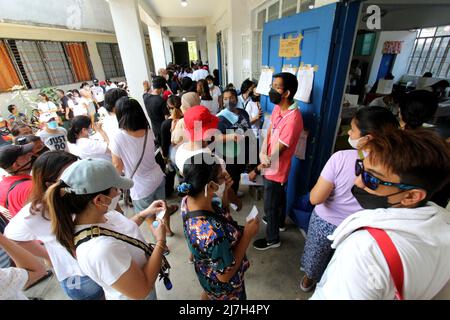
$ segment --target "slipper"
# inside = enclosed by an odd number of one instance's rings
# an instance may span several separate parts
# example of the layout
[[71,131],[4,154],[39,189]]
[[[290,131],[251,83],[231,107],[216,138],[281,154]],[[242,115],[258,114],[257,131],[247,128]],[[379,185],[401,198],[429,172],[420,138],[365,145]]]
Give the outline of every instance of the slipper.
[[52,270],[48,270],[46,275],[45,275],[39,279],[35,282],[28,286],[29,287],[24,288],[25,291],[32,288],[37,285],[41,283],[52,276],[53,276],[53,272]]

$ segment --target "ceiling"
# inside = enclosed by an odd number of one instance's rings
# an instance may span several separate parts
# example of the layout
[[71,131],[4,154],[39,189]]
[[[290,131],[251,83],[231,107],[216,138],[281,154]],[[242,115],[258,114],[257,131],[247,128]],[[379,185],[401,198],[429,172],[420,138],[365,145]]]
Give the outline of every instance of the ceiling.
[[[170,17],[188,18],[201,17],[212,17],[217,10],[218,5],[216,4],[216,0],[192,0],[188,0],[188,7],[181,7],[181,0],[145,0],[152,9],[153,9],[157,16],[169,18]],[[217,0],[222,2],[224,0]]]

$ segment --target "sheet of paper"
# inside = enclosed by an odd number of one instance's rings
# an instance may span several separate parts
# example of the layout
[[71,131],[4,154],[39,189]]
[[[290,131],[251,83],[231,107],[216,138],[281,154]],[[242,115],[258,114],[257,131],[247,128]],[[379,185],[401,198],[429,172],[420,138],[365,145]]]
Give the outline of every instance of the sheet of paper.
[[259,213],[257,208],[255,207],[257,206],[253,206],[253,207],[250,213],[249,214],[246,218],[246,220],[247,222],[252,220],[256,218],[258,216],[258,212]]
[[295,67],[283,67],[282,72],[285,72],[290,73],[294,75],[297,75],[297,68]]
[[295,155],[297,158],[301,160],[305,160],[306,158],[306,150],[307,146],[308,132],[305,130],[303,130],[300,137],[296,148]]
[[376,93],[378,94],[382,94],[387,95],[392,93],[393,86],[394,84],[394,80],[388,80],[380,79],[378,83],[378,85]]
[[268,69],[264,69],[261,73],[257,88],[256,87],[256,92],[263,95],[268,95],[270,91],[273,77],[273,71]]
[[346,94],[344,95],[345,99],[344,97],[344,102],[347,101],[348,101],[351,106],[357,106],[358,104],[359,95]]
[[257,186],[263,186],[263,179],[261,175],[259,175],[256,177],[256,181],[254,182],[249,179],[249,175],[247,173],[243,173],[242,175],[241,173],[241,183],[242,185]]
[[158,218],[156,219],[163,220],[164,216],[165,216],[166,210],[162,210],[164,211],[159,212],[156,217]]
[[314,70],[313,68],[310,68],[306,69],[300,69],[297,76],[299,85],[298,90],[295,96],[295,99],[305,103],[310,103],[310,98],[312,90],[314,79]]

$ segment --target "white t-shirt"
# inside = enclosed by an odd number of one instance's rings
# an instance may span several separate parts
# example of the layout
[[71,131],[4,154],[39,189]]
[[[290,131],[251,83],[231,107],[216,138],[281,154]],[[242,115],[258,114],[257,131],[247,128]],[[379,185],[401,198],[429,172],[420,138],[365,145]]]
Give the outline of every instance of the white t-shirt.
[[211,113],[212,114],[217,114],[218,110],[218,102],[217,105],[214,103],[214,100],[201,100],[201,105],[207,108]]
[[120,132],[119,126],[117,118],[115,114],[111,115],[108,112],[103,119],[103,129],[104,131],[107,135],[110,141],[112,141],[115,135]]
[[220,108],[219,102],[219,98],[222,94],[220,88],[219,88],[216,86],[214,86],[214,87],[210,92],[213,99],[213,110],[215,110],[214,115],[217,114]]
[[49,120],[47,119],[56,118],[57,116],[56,111],[50,112],[51,110],[55,110],[58,108],[57,107],[53,102],[49,101],[47,102],[42,102],[38,103],[38,108],[40,112],[40,119],[39,117],[40,122],[45,123]]
[[[127,243],[121,240],[106,236],[99,236],[83,243],[77,247],[76,252],[77,258],[82,271],[104,289],[106,300],[130,300],[129,298],[111,287],[116,281],[129,269],[133,260],[141,269],[148,260],[144,251],[136,246]],[[116,211],[110,211],[105,215],[107,222],[98,226],[117,232],[121,233],[144,242],[146,242],[137,224]],[[76,225],[75,232],[91,227],[93,225]]]
[[245,109],[247,105],[247,104],[251,102],[251,98],[249,96],[246,101],[245,99],[244,101],[244,99],[242,95],[242,94],[238,96],[238,103],[237,107],[241,109]]
[[67,137],[67,130],[61,127],[58,127],[55,131],[55,133],[49,133],[48,131],[44,130],[39,131],[36,135],[37,136],[41,138],[41,139],[48,148],[52,151],[60,151],[60,150],[69,152],[68,142]]
[[[130,192],[131,198],[134,200],[140,200],[145,198],[152,194],[160,185],[164,178],[164,174],[155,160],[155,153],[154,136],[151,130],[149,130],[147,143],[143,159],[136,173],[133,178],[134,185]],[[126,177],[131,177],[131,176],[137,165],[142,154],[145,136],[137,138],[130,135],[121,129],[110,142],[110,149],[112,154],[117,156],[122,159]]]
[[93,86],[91,90],[96,101],[99,102],[103,102],[104,100],[104,93],[102,87],[98,86]]
[[41,214],[31,215],[30,210],[31,204],[28,204],[22,208],[16,216],[10,221],[5,230],[5,236],[12,240],[22,242],[39,240],[43,242],[48,253],[54,269],[58,281],[62,281],[70,277],[77,276],[84,276],[75,258],[71,256],[67,249],[60,244],[52,232],[51,225],[51,221],[43,218]]
[[450,280],[450,212],[430,202],[426,207],[412,209],[400,208],[365,210],[352,215],[342,222],[329,239],[333,241],[332,247],[337,249],[313,295],[312,299],[390,300],[394,299],[395,293],[394,286],[386,260],[374,238],[366,230],[358,230],[362,227],[368,226],[385,230],[391,238],[399,253],[402,261],[404,272],[404,299],[413,300],[429,300],[438,294]]
[[[189,150],[189,144],[191,143],[184,143],[177,148],[175,159],[175,163],[179,170],[181,174],[183,174],[184,164],[185,164],[187,160],[196,155],[201,153],[205,153],[212,154],[211,149],[207,148],[198,149],[193,151]],[[216,157],[219,161],[222,167],[222,170],[226,170],[226,165],[223,159],[219,158],[217,155]]]
[[[258,105],[257,103],[250,100],[247,105],[245,109],[249,115],[250,120],[251,120],[259,115],[260,109],[259,111]],[[254,124],[251,125],[252,129],[257,130],[259,129],[259,121]]]
[[206,78],[209,74],[209,72],[205,70],[201,69],[200,69],[193,72],[192,79],[193,81],[197,81],[206,79]]
[[24,295],[23,290],[28,280],[28,273],[25,269],[17,268],[2,268],[0,271],[0,300],[28,300],[28,298]]
[[73,112],[75,117],[78,116],[82,115],[86,116],[88,113],[87,108],[88,104],[88,100],[82,97],[80,98],[76,98],[76,104],[74,105]]
[[69,147],[71,153],[78,156],[82,159],[86,159],[90,158],[95,159],[101,159],[106,160],[112,162],[111,154],[108,148],[108,144],[106,142],[90,138],[80,138],[76,140],[76,144],[70,144]]

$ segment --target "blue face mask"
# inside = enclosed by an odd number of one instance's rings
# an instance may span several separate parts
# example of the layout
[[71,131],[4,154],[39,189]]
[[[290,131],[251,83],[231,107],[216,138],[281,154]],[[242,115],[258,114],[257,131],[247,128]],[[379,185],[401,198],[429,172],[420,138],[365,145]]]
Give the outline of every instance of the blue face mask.
[[52,130],[54,130],[58,128],[58,125],[56,121],[52,121],[47,123],[47,127]]

